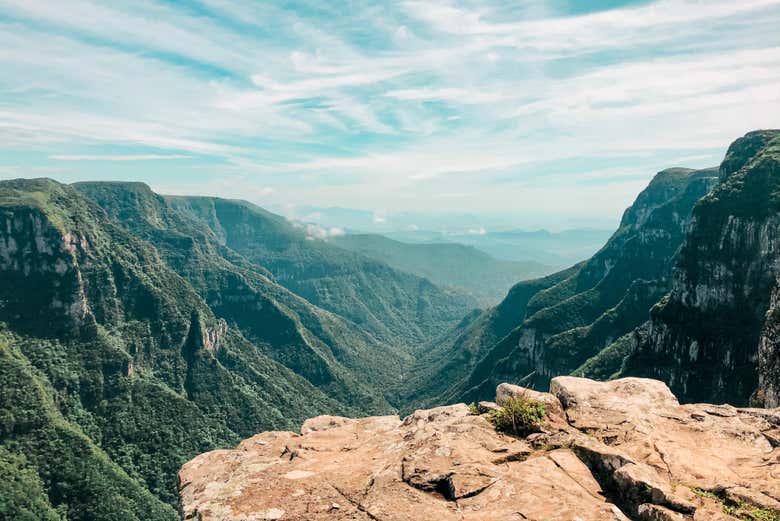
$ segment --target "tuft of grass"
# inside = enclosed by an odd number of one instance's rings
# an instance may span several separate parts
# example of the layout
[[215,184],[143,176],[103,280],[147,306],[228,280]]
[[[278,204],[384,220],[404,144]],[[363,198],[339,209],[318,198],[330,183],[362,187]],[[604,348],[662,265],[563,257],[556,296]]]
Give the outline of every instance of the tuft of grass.
[[469,413],[472,415],[479,415],[479,410],[477,405],[475,402],[471,402],[468,406]]
[[524,394],[509,398],[505,401],[501,408],[490,413],[490,419],[498,430],[522,436],[537,431],[545,416],[545,403],[532,399]]

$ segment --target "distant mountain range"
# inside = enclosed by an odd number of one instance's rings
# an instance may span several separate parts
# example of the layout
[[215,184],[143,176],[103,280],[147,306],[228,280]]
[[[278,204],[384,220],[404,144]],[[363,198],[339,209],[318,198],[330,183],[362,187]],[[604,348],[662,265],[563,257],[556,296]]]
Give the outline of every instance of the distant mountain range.
[[433,232],[405,231],[386,233],[388,237],[410,242],[450,242],[473,246],[498,259],[538,263],[559,268],[569,266],[587,258],[600,249],[612,234],[610,230],[590,229],[573,229],[555,232],[545,230],[527,231],[521,230],[489,231],[478,229],[468,233],[453,233],[445,234]]
[[401,213],[380,216],[368,211],[344,208],[322,208],[310,207],[301,209],[295,217],[298,221],[318,225],[328,232],[335,231],[337,235],[343,234],[358,235],[382,235],[405,243],[453,243],[473,246],[498,259],[531,262],[561,268],[586,259],[598,250],[612,234],[612,230],[604,228],[580,227],[554,232],[542,229],[528,231],[508,227],[507,223],[518,220],[519,216],[505,215],[498,216],[465,214]]

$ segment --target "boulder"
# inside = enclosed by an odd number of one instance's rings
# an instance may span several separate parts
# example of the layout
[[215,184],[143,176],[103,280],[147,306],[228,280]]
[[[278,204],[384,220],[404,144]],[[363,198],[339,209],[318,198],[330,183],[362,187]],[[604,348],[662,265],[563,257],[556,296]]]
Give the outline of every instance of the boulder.
[[545,411],[549,421],[555,422],[563,420],[563,409],[561,403],[557,397],[550,393],[545,393],[502,382],[497,388],[496,393],[496,402],[500,407],[508,398],[519,396],[525,396],[532,400],[539,401],[545,404]]

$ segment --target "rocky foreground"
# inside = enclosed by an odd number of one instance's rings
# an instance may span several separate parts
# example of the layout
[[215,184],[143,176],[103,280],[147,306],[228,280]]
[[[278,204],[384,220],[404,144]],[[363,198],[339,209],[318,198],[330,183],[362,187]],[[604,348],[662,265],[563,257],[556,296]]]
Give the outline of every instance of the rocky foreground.
[[[677,520],[780,520],[780,409],[740,409],[725,405],[681,405],[665,384],[654,380],[629,378],[607,382],[561,376],[552,381],[550,393],[537,393],[504,383],[498,387],[496,400],[499,405],[512,395],[525,392],[546,403],[546,418],[539,431],[522,438],[497,432],[486,415],[473,414],[462,404],[418,411],[402,420],[394,416],[353,419],[321,415],[304,423],[300,432],[264,432],[244,441],[234,450],[218,450],[203,454],[186,464],[180,472],[181,517],[201,521],[318,520],[534,520],[538,521]],[[479,406],[484,413],[497,405],[484,403]]]

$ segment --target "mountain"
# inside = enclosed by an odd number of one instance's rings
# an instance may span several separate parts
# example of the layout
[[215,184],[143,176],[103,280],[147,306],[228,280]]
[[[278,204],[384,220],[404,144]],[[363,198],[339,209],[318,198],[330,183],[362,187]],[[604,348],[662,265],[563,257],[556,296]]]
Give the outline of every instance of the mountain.
[[[303,232],[248,204],[221,200],[164,198],[140,183],[87,183],[68,186],[47,179],[0,181],[0,468],[0,514],[38,519],[96,520],[108,519],[147,520],[176,519],[176,473],[181,464],[200,452],[231,444],[262,429],[295,429],[306,417],[326,412],[358,415],[391,413],[391,383],[401,380],[415,348],[403,342],[449,328],[448,317],[460,318],[472,306],[469,298],[440,290],[430,282],[336,247],[307,240]],[[384,298],[383,306],[400,310],[385,323],[378,307],[373,330],[315,305],[276,282],[280,279],[295,287],[285,266],[309,277],[297,287],[320,289],[364,309]],[[377,288],[365,305],[353,289]],[[193,208],[200,203],[214,209],[213,222]],[[361,281],[350,289],[343,285],[354,277]],[[262,257],[270,258],[269,269],[256,262]],[[264,221],[276,234],[262,235]]]
[[556,274],[540,279],[518,283],[499,305],[459,325],[459,329],[442,343],[431,348],[427,357],[419,359],[411,370],[410,382],[422,383],[420,387],[406,386],[406,395],[412,403],[447,403],[478,400],[490,395],[497,384],[503,381],[517,382],[540,389],[546,389],[552,377],[573,372],[612,343],[646,321],[649,308],[669,290],[673,257],[683,241],[691,210],[697,201],[709,192],[718,179],[716,169],[697,170],[674,168],[659,172],[623,216],[620,226],[602,249],[588,260]]
[[780,130],[751,132],[731,145],[721,166],[719,185],[696,205],[684,245],[676,259],[671,291],[653,307],[648,324],[626,340],[624,348],[630,353],[619,373],[655,377],[668,382],[673,390],[689,401],[709,399],[744,404],[751,400],[757,405],[780,406],[780,346],[778,342],[778,305],[780,262]]
[[[480,403],[481,412],[460,404],[416,411],[404,420],[391,416],[355,419],[330,416],[307,419],[299,433],[261,432],[232,449],[206,453],[185,464],[180,473],[182,518],[204,521],[241,521],[252,519],[427,521],[529,520],[568,521],[777,520],[780,515],[780,485],[775,472],[780,432],[780,410],[739,409],[731,406],[703,404],[681,405],[663,382],[634,378],[605,382],[559,376],[552,381],[550,395],[502,383],[495,392],[496,403]],[[509,409],[523,397],[544,411],[541,418],[520,433],[504,433],[494,414]],[[291,450],[297,457],[278,457],[284,450]]]
[[473,247],[454,243],[439,243],[413,244],[400,242],[377,234],[349,234],[330,238],[329,242],[386,263],[396,268],[428,279],[440,286],[450,287],[470,293],[483,304],[492,305],[501,300],[512,285],[518,280],[534,278],[552,271],[549,267],[530,261],[525,262],[499,260]]
[[460,292],[441,289],[426,279],[396,270],[386,264],[317,239],[305,225],[296,226],[283,217],[266,211],[247,202],[203,197],[166,197],[166,201],[172,208],[209,227],[221,243],[250,261],[268,269],[278,283],[315,305],[338,314],[369,332],[382,342],[404,346],[418,345],[431,337],[444,333],[478,304],[475,299]]
[[398,379],[411,356],[406,352],[407,347],[380,341],[361,327],[315,306],[276,283],[271,272],[261,265],[252,262],[224,244],[223,238],[204,222],[170,204],[170,199],[154,193],[145,185],[138,183],[78,183],[73,187],[100,205],[116,223],[130,233],[152,244],[171,268],[187,280],[217,316],[236,328],[270,357],[288,367],[331,396],[348,403],[373,404],[374,410],[386,409],[390,406],[378,390]]

